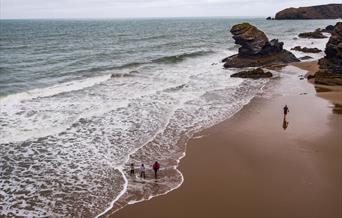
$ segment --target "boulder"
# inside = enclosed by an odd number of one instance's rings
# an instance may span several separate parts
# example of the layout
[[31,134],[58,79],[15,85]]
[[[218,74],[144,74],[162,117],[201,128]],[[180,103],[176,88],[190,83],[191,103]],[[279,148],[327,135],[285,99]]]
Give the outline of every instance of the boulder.
[[231,75],[231,77],[246,78],[258,79],[261,78],[269,78],[273,76],[271,72],[265,72],[262,68],[259,68],[255,69],[246,71],[242,71]]
[[308,32],[300,33],[298,36],[302,38],[311,38],[318,39],[327,38],[327,36],[323,35],[321,30],[320,29],[316,29],[316,30],[312,32]]
[[319,84],[332,85],[342,85],[342,22],[338,22],[335,26],[331,36],[326,46],[325,51],[325,57],[319,60],[319,66],[320,70],[316,73],[315,78],[315,83]]
[[329,25],[325,27],[322,31],[322,32],[326,32],[331,34],[334,29],[334,25]]
[[317,48],[310,48],[304,47],[302,48],[301,46],[297,46],[293,48],[290,49],[293,50],[300,51],[306,53],[318,53],[323,51]]
[[238,51],[238,54],[223,59],[225,69],[226,68],[235,67],[235,68],[264,66],[267,65],[282,64],[299,61],[292,53],[288,51],[283,49],[283,42],[280,42],[276,39],[269,41],[265,33],[258,29],[254,26],[248,23],[241,23],[233,26],[230,31],[232,34],[236,44],[241,46]]
[[309,56],[305,56],[298,58],[301,60],[306,60],[313,59],[313,57]]
[[337,19],[342,18],[342,4],[327,4],[325,5],[321,5],[305,7],[293,8],[293,7],[285,9],[276,13],[275,19],[277,20],[292,19]]

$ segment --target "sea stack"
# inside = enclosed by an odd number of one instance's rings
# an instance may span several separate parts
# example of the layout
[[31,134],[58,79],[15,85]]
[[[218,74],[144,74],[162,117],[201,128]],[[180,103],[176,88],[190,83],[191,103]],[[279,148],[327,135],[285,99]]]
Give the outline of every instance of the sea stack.
[[228,57],[223,60],[225,68],[235,68],[252,67],[267,66],[279,64],[285,64],[299,61],[292,53],[282,48],[284,44],[276,39],[269,41],[265,33],[260,30],[254,26],[248,23],[241,23],[233,26],[230,31],[233,35],[233,39],[235,40],[235,44],[241,45],[240,46],[238,54]]
[[325,49],[325,57],[319,60],[319,64],[320,70],[316,73],[315,78],[315,84],[334,85],[342,85],[342,22],[338,22],[335,27]]

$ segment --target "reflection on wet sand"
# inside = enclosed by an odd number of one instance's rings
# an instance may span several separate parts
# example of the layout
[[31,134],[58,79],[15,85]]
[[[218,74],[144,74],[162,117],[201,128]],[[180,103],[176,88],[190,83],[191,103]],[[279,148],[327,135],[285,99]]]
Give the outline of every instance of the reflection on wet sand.
[[284,116],[283,122],[282,126],[285,131],[288,127],[289,125],[289,123],[286,118],[286,116]]

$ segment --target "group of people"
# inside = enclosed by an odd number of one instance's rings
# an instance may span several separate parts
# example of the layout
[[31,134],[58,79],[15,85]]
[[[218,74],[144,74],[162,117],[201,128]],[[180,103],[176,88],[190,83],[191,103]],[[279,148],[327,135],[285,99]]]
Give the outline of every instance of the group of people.
[[[158,177],[158,174],[157,174],[160,168],[160,165],[157,160],[152,166],[152,167],[154,171],[155,179],[159,178]],[[140,173],[140,177],[144,179],[146,178],[146,169],[144,165],[145,164],[141,164],[140,168],[139,169]],[[135,168],[134,163],[131,163],[130,174],[131,176],[135,175]]]

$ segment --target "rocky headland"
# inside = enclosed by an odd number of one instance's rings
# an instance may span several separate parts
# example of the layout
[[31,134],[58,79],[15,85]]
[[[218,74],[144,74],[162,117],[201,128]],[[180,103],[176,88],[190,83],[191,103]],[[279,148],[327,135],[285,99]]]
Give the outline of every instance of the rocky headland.
[[283,42],[279,42],[276,38],[270,41],[265,34],[265,33],[260,30],[254,26],[248,23],[241,23],[233,26],[230,31],[232,34],[236,44],[241,46],[239,49],[238,54],[228,57],[222,60],[225,68],[234,68],[253,67],[268,66],[291,63],[292,62],[298,62],[299,60],[290,52],[284,49],[283,48]]
[[327,4],[325,5],[321,5],[305,7],[293,8],[293,7],[285,9],[276,13],[275,19],[277,20],[296,19],[337,19],[342,18],[342,4]]

